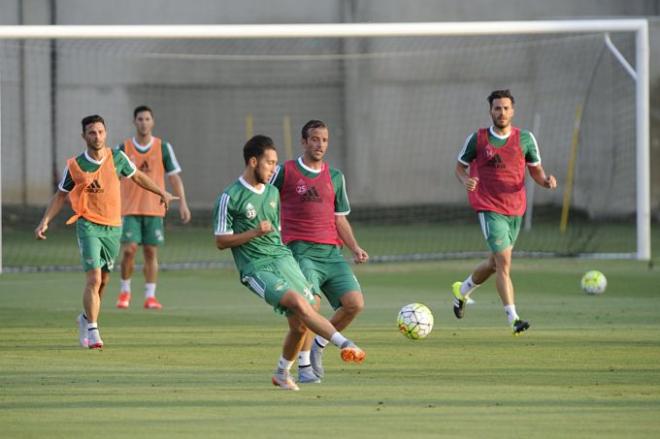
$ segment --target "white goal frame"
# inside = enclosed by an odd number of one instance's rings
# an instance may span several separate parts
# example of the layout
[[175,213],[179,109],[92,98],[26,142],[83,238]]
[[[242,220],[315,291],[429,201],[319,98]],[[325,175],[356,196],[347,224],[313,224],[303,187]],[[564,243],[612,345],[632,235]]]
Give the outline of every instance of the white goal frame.
[[[595,20],[500,21],[482,22],[375,23],[244,25],[116,25],[98,26],[76,25],[22,26],[0,26],[0,39],[211,39],[304,38],[393,37],[449,36],[584,33],[605,33],[607,47],[635,81],[636,95],[636,228],[637,244],[635,258],[639,260],[651,260],[650,158],[649,49],[648,24],[647,19],[601,19]],[[635,32],[636,57],[634,67],[629,64],[609,39],[608,32]],[[2,271],[2,236],[0,232],[0,274]],[[0,215],[2,211],[1,202],[1,173],[0,169]],[[0,135],[0,158],[2,148]],[[0,230],[3,223],[0,216]]]

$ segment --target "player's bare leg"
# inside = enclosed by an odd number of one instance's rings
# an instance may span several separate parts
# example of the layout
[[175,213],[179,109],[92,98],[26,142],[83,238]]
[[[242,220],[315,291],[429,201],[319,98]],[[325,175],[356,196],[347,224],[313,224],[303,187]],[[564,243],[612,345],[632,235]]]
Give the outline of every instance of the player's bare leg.
[[479,264],[465,282],[457,281],[452,285],[453,305],[454,314],[459,319],[463,318],[465,312],[465,308],[470,298],[470,294],[479,286],[485,282],[489,277],[496,273],[496,259],[494,254],[490,254],[489,258]]
[[496,287],[503,305],[514,335],[518,335],[527,330],[530,326],[529,322],[520,319],[516,311],[514,296],[514,290],[510,275],[512,252],[512,247],[510,247],[500,252],[494,254],[496,265]]
[[85,311],[83,315],[79,316],[79,323],[82,327],[82,321],[87,322],[87,346],[91,349],[99,349],[103,347],[103,342],[100,337],[97,322],[100,310],[101,298],[109,279],[109,273],[101,271],[101,268],[90,269],[86,273],[86,283],[83,295],[83,306]]
[[98,292],[99,297],[99,301],[102,302],[105,291],[110,279],[110,272],[101,270],[101,281]]
[[285,337],[283,347],[283,356],[290,361],[294,361],[303,345],[308,329],[300,319],[295,316],[288,316],[289,327],[289,331]]
[[362,293],[358,291],[352,291],[345,294],[340,298],[341,306],[330,319],[330,321],[335,328],[340,331],[346,328],[364,308],[364,299]]
[[284,340],[282,354],[275,373],[272,378],[272,383],[284,390],[292,390],[296,391],[300,389],[293,380],[290,374],[290,370],[303,344],[307,331],[306,327],[298,317],[293,315],[287,317],[289,326],[289,330]]
[[159,268],[157,255],[158,251],[158,247],[154,245],[143,245],[144,263],[144,267],[143,271],[146,283],[157,283],[158,271]]
[[309,329],[327,339],[341,349],[341,356],[344,361],[351,362],[361,363],[367,355],[352,342],[344,337],[327,319],[317,312],[314,309],[303,297],[293,291],[289,291],[281,297],[280,304],[288,309],[304,323]]
[[122,257],[120,265],[122,287],[115,307],[122,309],[129,308],[131,296],[130,281],[134,272],[135,258],[138,247],[137,243],[132,242],[123,244],[122,245],[121,251]]
[[[341,306],[330,319],[330,323],[339,331],[344,330],[364,308],[364,299],[363,294],[359,291],[350,291],[340,297]],[[328,342],[327,339],[317,335],[315,338],[310,337],[305,346],[302,350],[308,349],[310,352],[310,362],[315,375],[319,378],[324,377],[324,370],[322,360],[324,349]]]
[[493,254],[496,264],[496,287],[501,300],[504,306],[511,305],[514,303],[514,291],[510,276],[512,247],[509,247],[501,252]]
[[154,245],[147,245],[143,245],[144,263],[144,267],[143,271],[145,280],[145,297],[144,308],[151,309],[161,309],[162,305],[158,301],[155,296],[155,292],[158,274],[158,260],[157,255],[158,247]]
[[288,309],[304,323],[310,330],[327,338],[332,336],[336,331],[336,330],[329,321],[322,316],[301,296],[297,292],[289,291],[283,295],[280,301],[280,304]]
[[496,272],[496,259],[494,254],[491,254],[488,259],[479,264],[474,270],[472,274],[472,278],[475,284],[483,284],[487,280]]
[[99,292],[102,281],[102,272],[101,268],[96,268],[86,271],[86,282],[83,294],[83,305],[88,322],[96,322],[98,318],[100,307],[100,299]]
[[131,242],[129,243],[124,243],[121,248],[122,258],[120,265],[121,271],[121,279],[129,279],[132,277],[134,270],[135,257],[137,252],[138,247],[137,243]]
[[[315,371],[311,363],[311,350],[315,335],[312,331],[308,329],[305,334],[302,347],[298,357],[298,382],[304,384],[317,383],[321,382],[320,377],[316,375]],[[315,303],[312,305],[316,312],[320,311],[321,297],[315,294]]]

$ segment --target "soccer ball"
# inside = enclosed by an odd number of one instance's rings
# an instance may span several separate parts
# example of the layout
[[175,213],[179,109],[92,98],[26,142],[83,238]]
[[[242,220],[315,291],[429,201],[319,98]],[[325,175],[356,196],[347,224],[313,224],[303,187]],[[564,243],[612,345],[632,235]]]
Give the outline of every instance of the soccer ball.
[[607,286],[607,280],[603,273],[596,270],[592,270],[585,273],[581,280],[581,287],[584,292],[591,295],[600,294],[604,293]]
[[401,333],[410,339],[415,340],[423,339],[429,335],[433,327],[434,319],[431,311],[426,305],[419,303],[411,303],[401,308],[398,314],[397,323]]

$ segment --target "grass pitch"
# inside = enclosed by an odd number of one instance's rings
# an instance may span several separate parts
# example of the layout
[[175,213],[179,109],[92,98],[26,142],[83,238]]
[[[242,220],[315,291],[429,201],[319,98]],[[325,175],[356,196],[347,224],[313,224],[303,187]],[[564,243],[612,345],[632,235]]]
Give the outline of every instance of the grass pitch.
[[[119,283],[114,273],[102,311],[100,325],[106,348],[99,352],[78,348],[75,318],[81,307],[82,273],[6,274],[0,276],[0,435],[5,438],[266,437],[358,437],[363,438],[482,437],[591,437],[660,437],[660,271],[634,261],[524,260],[514,259],[513,276],[519,313],[533,324],[528,334],[512,338],[492,281],[475,292],[476,304],[467,308],[465,320],[454,319],[449,291],[452,281],[464,278],[477,261],[374,265],[355,268],[367,297],[367,309],[346,333],[368,352],[363,365],[343,365],[336,348],[328,347],[325,360],[327,376],[322,384],[302,386],[301,392],[282,392],[269,383],[279,353],[286,323],[239,283],[235,272],[228,270],[161,272],[158,295],[165,307],[160,313],[141,309],[141,275],[134,277],[134,304],[125,312],[113,308]],[[410,302],[425,302],[435,314],[435,328],[427,339],[414,342],[400,336],[395,325],[398,308]],[[610,285],[603,296],[591,297],[579,292],[579,276],[591,267],[605,272]]]

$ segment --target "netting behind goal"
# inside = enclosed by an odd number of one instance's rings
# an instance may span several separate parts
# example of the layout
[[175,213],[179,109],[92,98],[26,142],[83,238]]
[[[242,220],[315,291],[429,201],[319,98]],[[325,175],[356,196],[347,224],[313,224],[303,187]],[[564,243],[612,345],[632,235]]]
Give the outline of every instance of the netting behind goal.
[[[261,132],[275,139],[281,161],[299,156],[300,127],[309,119],[322,119],[330,126],[329,162],[344,171],[353,212],[350,217],[359,240],[375,260],[401,260],[471,256],[487,251],[476,217],[467,204],[465,191],[453,175],[457,155],[470,132],[490,124],[486,97],[493,89],[510,88],[516,99],[515,125],[534,132],[545,169],[558,177],[559,190],[533,189],[533,211],[527,219],[515,250],[537,255],[630,254],[636,251],[635,83],[605,45],[603,33],[524,36],[254,39],[246,40],[0,41],[2,158],[3,260],[6,269],[79,266],[73,231],[62,226],[66,211],[51,229],[53,240],[35,245],[31,233],[69,157],[83,150],[79,121],[87,114],[101,113],[108,123],[108,140],[113,146],[133,134],[132,108],[145,103],[155,110],[156,135],[171,142],[180,164],[194,218],[192,226],[180,227],[174,207],[168,215],[166,244],[161,253],[161,261],[172,266],[225,263],[231,255],[214,249],[210,213],[216,196],[243,170],[241,150],[247,136]],[[612,34],[612,41],[628,60],[634,61],[634,34]],[[560,232],[562,208],[569,208],[567,227]],[[573,186],[566,186],[570,166],[574,166]],[[574,143],[575,125],[580,127]]]

